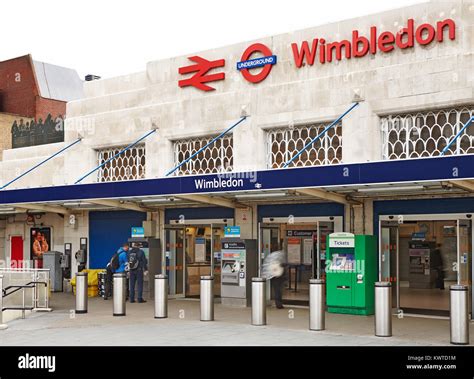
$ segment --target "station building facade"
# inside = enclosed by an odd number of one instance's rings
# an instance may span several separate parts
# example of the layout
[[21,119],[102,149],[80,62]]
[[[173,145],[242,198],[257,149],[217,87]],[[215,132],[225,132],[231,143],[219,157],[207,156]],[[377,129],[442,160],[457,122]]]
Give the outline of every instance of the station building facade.
[[[394,283],[394,306],[411,312],[442,314],[448,311],[448,285],[457,282],[472,286],[474,190],[474,123],[468,124],[474,115],[474,7],[470,1],[432,2],[149,63],[143,72],[84,83],[84,99],[68,102],[64,147],[80,141],[62,153],[61,160],[52,160],[0,191],[0,224],[6,243],[0,254],[8,263],[12,255],[11,236],[24,236],[23,259],[30,259],[30,227],[50,228],[51,249],[62,251],[66,242],[78,250],[81,238],[87,238],[89,268],[103,268],[119,245],[130,237],[130,228],[144,225],[147,236],[160,239],[167,269],[175,274],[170,293],[176,296],[197,296],[199,275],[214,273],[219,294],[220,252],[225,225],[241,226],[241,237],[258,240],[260,260],[271,251],[301,248],[301,261],[290,265],[290,283],[283,296],[288,303],[303,304],[308,301],[308,278],[324,276],[327,235],[336,231],[378,236],[378,276]],[[38,162],[39,154],[54,154],[59,146],[16,150],[0,163],[0,180],[5,184]],[[437,270],[422,260],[418,251],[422,248],[437,256]],[[427,273],[423,281],[415,283],[410,277],[417,269]]]

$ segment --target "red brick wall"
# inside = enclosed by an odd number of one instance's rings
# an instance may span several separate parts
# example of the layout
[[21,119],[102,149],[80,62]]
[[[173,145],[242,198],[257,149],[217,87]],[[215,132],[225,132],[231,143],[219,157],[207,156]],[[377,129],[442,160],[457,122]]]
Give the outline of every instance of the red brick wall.
[[49,113],[51,114],[53,119],[59,116],[65,117],[66,107],[66,103],[62,101],[55,100],[42,98],[37,96],[36,101],[36,120],[42,119],[44,121]]
[[16,114],[21,116],[35,118],[37,121],[40,118],[45,119],[50,112],[55,119],[59,114],[64,117],[66,109],[66,103],[62,101],[41,98],[36,83],[32,60],[31,56],[27,55],[6,61],[0,62],[0,113],[5,113]]
[[22,116],[31,117],[35,117],[36,109],[36,103],[35,99],[38,95],[38,90],[36,86],[35,76],[33,70],[31,57],[28,55],[1,62],[0,63],[0,112],[5,113],[17,114]]

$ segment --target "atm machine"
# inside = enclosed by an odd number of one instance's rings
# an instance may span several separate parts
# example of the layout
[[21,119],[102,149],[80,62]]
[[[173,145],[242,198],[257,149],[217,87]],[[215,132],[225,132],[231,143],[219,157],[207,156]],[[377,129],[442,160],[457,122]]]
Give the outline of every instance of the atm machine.
[[237,238],[225,238],[222,240],[221,261],[221,301],[223,305],[243,307],[250,306],[251,302],[251,288],[252,278],[257,276],[257,257],[258,257],[256,240],[243,239]]
[[155,275],[162,273],[162,257],[161,244],[160,239],[155,238],[143,237],[132,237],[128,239],[130,248],[137,247],[144,251],[146,257],[148,261],[148,276],[144,278],[144,297],[146,297],[148,291],[148,298],[153,300],[154,296],[154,279]]
[[327,300],[328,312],[361,315],[370,315],[374,314],[375,297],[375,283],[377,275],[377,259],[376,238],[372,235],[356,235],[349,233],[333,233],[328,236],[329,243],[327,245],[327,262],[329,262],[327,269],[326,282]]
[[409,242],[409,287],[417,289],[428,289],[435,288],[437,274],[437,270],[433,267],[432,263],[436,261],[435,254],[440,254],[440,250],[436,250],[436,243],[433,241],[413,240]]

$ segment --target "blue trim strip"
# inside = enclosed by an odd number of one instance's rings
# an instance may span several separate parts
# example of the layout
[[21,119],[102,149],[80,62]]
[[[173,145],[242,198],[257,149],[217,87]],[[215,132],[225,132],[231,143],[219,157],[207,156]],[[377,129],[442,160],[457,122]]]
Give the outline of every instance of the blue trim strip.
[[311,146],[320,138],[325,134],[349,113],[355,108],[359,105],[359,103],[355,103],[339,117],[329,125],[319,134],[315,137],[308,143],[294,156],[288,161],[284,164],[283,168],[285,168],[304,152],[307,148]]
[[0,191],[0,204],[76,200],[99,199],[161,195],[170,195],[248,191],[253,190],[286,189],[313,187],[364,185],[388,183],[409,183],[413,182],[468,179],[474,179],[474,155],[454,156],[364,163],[360,163],[285,169],[278,169],[247,173],[237,173],[190,176],[186,176],[118,182],[98,183]]
[[156,128],[142,137],[126,147],[112,157],[107,160],[103,163],[87,173],[75,182],[75,184],[78,184],[84,179],[107,164],[108,163],[122,154],[133,147],[146,138],[150,135],[156,132]]
[[54,158],[66,150],[75,145],[81,141],[81,137],[74,142],[63,148],[51,156],[36,165],[28,170],[24,173],[18,176],[0,188],[0,190],[2,190],[26,175],[45,163]]
[[186,163],[196,156],[205,149],[216,141],[221,138],[237,126],[247,118],[247,116],[244,116],[237,122],[220,134],[203,147],[193,154],[188,158],[180,163],[174,168],[168,172],[165,176],[167,177],[173,173],[179,168]]

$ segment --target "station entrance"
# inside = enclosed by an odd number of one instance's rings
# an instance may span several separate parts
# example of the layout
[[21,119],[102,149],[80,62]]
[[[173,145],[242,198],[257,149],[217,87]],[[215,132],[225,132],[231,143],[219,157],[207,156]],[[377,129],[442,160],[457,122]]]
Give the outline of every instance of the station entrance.
[[[283,250],[287,255],[287,267],[285,273],[287,280],[283,293],[283,303],[294,305],[309,305],[309,279],[314,278],[325,279],[326,255],[326,246],[327,236],[334,232],[343,232],[343,216],[330,217],[295,217],[290,220],[286,217],[264,218],[259,228],[259,262],[260,268],[266,256],[274,251]],[[272,299],[271,286],[267,286],[267,298]]]
[[464,215],[450,214],[438,215],[417,215],[381,216],[379,222],[380,228],[379,237],[379,280],[392,282],[392,303],[397,312],[444,316],[449,316],[449,287],[453,284],[459,284],[468,285],[470,289],[470,307],[472,311],[472,300],[473,242],[474,237],[472,225],[472,221]]
[[206,275],[214,275],[214,295],[220,298],[221,280],[221,252],[222,238],[224,238],[224,227],[228,225],[233,225],[233,221],[229,224],[211,220],[204,220],[211,223],[206,223],[201,220],[191,222],[187,220],[186,224],[173,224],[165,226],[163,236],[165,250],[163,265],[166,269],[166,275],[168,276],[169,294],[172,297],[176,297],[199,298],[200,290],[200,277]]

